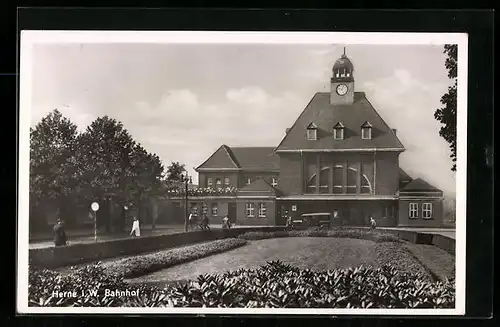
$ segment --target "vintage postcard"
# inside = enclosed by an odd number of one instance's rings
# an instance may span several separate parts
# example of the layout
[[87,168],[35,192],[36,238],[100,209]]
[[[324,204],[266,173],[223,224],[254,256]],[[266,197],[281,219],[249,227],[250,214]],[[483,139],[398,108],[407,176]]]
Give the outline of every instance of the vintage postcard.
[[19,313],[120,313],[342,315],[463,315],[465,311],[465,240],[467,112],[467,34],[377,33],[22,31],[20,40],[19,187],[17,304]]

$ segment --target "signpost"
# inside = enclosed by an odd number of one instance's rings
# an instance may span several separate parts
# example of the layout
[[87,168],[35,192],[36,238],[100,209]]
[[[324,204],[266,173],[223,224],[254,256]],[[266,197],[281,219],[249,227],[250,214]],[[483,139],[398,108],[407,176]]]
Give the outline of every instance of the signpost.
[[94,218],[94,241],[97,242],[97,232],[96,213],[99,209],[99,204],[97,202],[93,202],[91,205],[91,208],[93,212]]

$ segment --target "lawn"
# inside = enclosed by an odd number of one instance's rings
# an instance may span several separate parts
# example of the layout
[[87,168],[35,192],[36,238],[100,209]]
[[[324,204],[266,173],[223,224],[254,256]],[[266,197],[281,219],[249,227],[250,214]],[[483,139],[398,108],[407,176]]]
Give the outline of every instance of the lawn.
[[202,274],[222,273],[229,270],[252,269],[266,264],[266,262],[279,260],[303,269],[321,270],[338,269],[367,265],[375,267],[379,267],[385,264],[390,264],[403,271],[414,273],[420,273],[429,280],[433,278],[424,266],[401,244],[390,242],[377,243],[372,241],[359,239],[320,237],[289,237],[283,238],[256,240],[240,248],[154,272],[150,274],[126,280],[131,283],[145,283],[157,285],[179,281],[195,279]]

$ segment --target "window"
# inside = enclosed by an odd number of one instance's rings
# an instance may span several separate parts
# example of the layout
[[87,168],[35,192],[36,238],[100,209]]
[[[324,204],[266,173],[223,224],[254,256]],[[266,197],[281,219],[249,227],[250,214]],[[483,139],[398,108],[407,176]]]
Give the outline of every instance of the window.
[[357,193],[357,171],[354,167],[350,166],[347,171],[347,190],[346,190],[348,194],[353,194]]
[[207,186],[208,188],[212,188],[213,186],[213,180],[212,178],[208,178],[207,181]]
[[254,216],[254,204],[252,203],[247,203],[246,206],[246,216],[250,218],[253,218]]
[[191,214],[193,214],[195,216],[199,215],[198,214],[198,209],[196,204],[192,204],[191,207],[191,211],[190,209]]
[[216,203],[212,203],[211,209],[212,215],[213,216],[217,216],[218,214],[218,204]]
[[[316,163],[309,163],[307,166],[307,175],[308,177],[306,183],[306,193],[317,193],[316,183],[317,175],[317,167]],[[310,158],[314,160],[317,158]]]
[[330,167],[322,167],[321,171],[320,172],[320,186],[319,184],[320,190],[319,188],[320,193],[325,194],[331,193],[330,192],[330,179],[331,171]]
[[372,126],[369,122],[365,122],[361,127],[362,137],[362,139],[371,139],[372,135],[371,130],[372,132]]
[[206,203],[203,203],[202,206],[202,212],[205,216],[208,212],[208,209]]
[[418,203],[410,203],[409,206],[409,218],[414,219],[418,218]]
[[342,165],[338,164],[334,166],[333,185],[333,193],[338,194],[344,193],[343,192],[343,188],[344,182],[343,184],[344,176],[344,170]]
[[272,177],[272,181],[271,185],[274,187],[276,187],[278,184],[277,179],[276,177]]
[[265,203],[259,203],[259,218],[265,218],[266,216],[266,207]]
[[371,128],[362,128],[362,139],[371,139]]
[[247,180],[246,184],[248,185],[252,184],[250,183],[252,182],[250,177],[248,177]]
[[334,127],[334,139],[337,140],[343,140],[344,138],[344,125],[340,122],[338,122]]
[[317,129],[307,129],[307,139],[310,140],[317,140]]
[[227,188],[230,184],[230,179],[227,177],[225,177],[224,180],[224,184]]
[[423,203],[422,206],[422,218],[427,219],[432,219],[432,203]]
[[373,173],[374,166],[373,162],[362,162],[362,169],[361,180],[360,184],[361,190],[360,190],[362,194],[371,194],[373,191],[372,187],[374,172]]
[[216,188],[221,188],[222,187],[222,183],[220,179],[218,177],[216,180]]

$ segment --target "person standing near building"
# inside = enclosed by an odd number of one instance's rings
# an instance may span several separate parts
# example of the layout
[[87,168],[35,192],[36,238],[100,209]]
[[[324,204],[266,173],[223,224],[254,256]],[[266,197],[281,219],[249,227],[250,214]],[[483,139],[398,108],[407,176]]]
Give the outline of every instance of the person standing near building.
[[206,230],[210,230],[209,224],[209,220],[207,215],[205,214],[203,214],[202,223],[202,229]]
[[223,224],[222,225],[223,229],[230,229],[231,227],[229,221],[228,215],[225,215],[223,219],[222,220]]
[[371,216],[370,217],[370,229],[373,230],[376,228],[376,223],[375,219]]
[[289,215],[288,211],[285,211],[286,225],[287,228],[292,228],[292,218],[290,214]]
[[67,239],[65,231],[64,222],[60,219],[58,219],[56,224],[55,224],[53,228],[53,232],[54,242],[55,246],[63,246],[67,245]]
[[135,218],[134,216],[133,220],[132,229],[130,235],[134,237],[139,237],[140,235],[140,227],[139,222],[136,216]]

